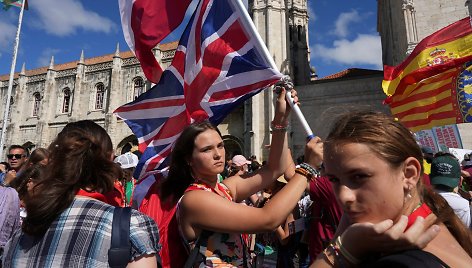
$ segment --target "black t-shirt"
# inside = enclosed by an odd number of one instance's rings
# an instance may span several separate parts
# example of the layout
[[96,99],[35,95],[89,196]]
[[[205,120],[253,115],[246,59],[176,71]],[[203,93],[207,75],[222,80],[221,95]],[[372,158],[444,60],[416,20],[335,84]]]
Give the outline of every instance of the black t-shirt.
[[440,259],[434,255],[426,251],[416,249],[414,250],[409,250],[385,256],[378,259],[361,264],[360,267],[373,268],[405,268],[409,267],[414,268],[440,268],[444,267],[448,268],[449,266]]

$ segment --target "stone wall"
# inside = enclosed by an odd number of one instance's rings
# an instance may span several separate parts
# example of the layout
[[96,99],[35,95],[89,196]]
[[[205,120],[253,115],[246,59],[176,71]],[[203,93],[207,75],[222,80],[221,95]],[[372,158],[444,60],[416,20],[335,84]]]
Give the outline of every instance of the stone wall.
[[[343,78],[315,81],[308,85],[296,87],[301,104],[301,110],[304,115],[314,134],[321,137],[322,139],[326,137],[336,117],[353,110],[374,110],[389,113],[389,108],[381,103],[385,98],[381,85],[383,74],[379,71],[378,75],[363,76],[356,78]],[[302,126],[296,118],[292,114],[292,125],[289,140],[295,157],[299,156],[303,154],[306,141],[306,135]]]

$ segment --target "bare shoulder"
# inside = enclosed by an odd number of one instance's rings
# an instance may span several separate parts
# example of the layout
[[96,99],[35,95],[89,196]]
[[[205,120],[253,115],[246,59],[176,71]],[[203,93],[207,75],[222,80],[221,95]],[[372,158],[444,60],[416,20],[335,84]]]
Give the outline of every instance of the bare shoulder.
[[460,245],[447,228],[444,224],[440,225],[441,230],[439,234],[426,246],[424,250],[429,252],[433,254],[439,258],[447,264],[452,267],[472,267],[472,259],[467,253]]

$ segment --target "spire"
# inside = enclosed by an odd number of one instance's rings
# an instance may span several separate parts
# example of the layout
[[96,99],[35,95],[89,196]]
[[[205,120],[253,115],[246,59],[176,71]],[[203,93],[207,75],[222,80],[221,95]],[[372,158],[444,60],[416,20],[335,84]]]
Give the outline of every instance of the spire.
[[118,57],[119,59],[120,55],[119,43],[117,43],[114,57]]
[[26,63],[23,63],[20,74],[21,76],[25,76],[26,75],[25,64]]
[[54,56],[51,56],[50,64],[48,69],[50,70],[54,70]]
[[82,50],[81,53],[79,61],[79,64],[84,64],[84,50]]

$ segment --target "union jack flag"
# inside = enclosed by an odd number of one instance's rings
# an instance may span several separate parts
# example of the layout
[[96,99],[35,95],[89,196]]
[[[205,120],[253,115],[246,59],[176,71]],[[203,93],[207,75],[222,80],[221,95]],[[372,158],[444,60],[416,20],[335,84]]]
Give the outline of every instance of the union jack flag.
[[244,25],[241,12],[231,0],[200,0],[181,38],[171,65],[164,71],[158,84],[132,102],[118,108],[115,113],[126,122],[138,139],[139,149],[143,153],[134,175],[140,180],[135,190],[134,202],[140,203],[156,178],[152,176],[168,165],[167,160],[171,152],[173,144],[184,128],[194,121],[206,118],[215,125],[219,124],[231,110],[266,87],[280,80],[283,75],[274,69],[256,44],[256,37],[250,35]]

